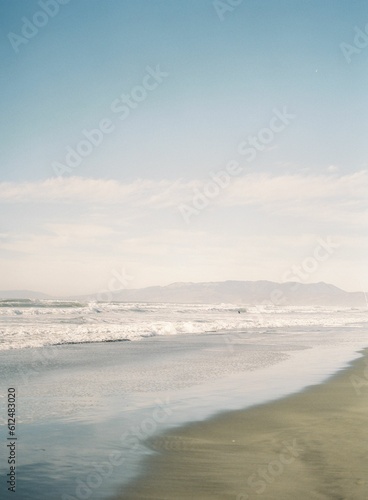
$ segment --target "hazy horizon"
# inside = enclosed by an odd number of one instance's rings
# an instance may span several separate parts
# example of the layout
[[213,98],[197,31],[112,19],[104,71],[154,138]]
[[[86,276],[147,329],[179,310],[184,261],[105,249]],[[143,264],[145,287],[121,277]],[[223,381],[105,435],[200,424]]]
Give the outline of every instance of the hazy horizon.
[[149,287],[131,288],[127,287],[117,288],[114,286],[118,284],[118,280],[109,288],[98,290],[88,292],[76,295],[54,295],[45,293],[43,290],[25,289],[1,289],[0,293],[17,293],[21,292],[28,293],[26,292],[48,296],[51,298],[68,298],[88,296],[97,296],[101,295],[101,300],[103,300],[104,296],[111,295],[112,300],[114,293],[118,293],[123,291],[136,290],[144,290],[151,287],[156,288],[156,287],[167,288],[174,285],[193,285],[222,284],[231,282],[238,283],[262,283],[262,282],[275,284],[276,285],[283,285],[297,283],[303,285],[318,285],[322,284],[336,287],[345,292],[352,293],[362,293],[366,295],[368,293],[363,290],[346,290],[332,283],[320,282],[316,282],[306,283],[289,281],[279,282],[274,282],[271,280],[225,280],[221,281],[197,282],[172,282],[161,285],[150,285]]

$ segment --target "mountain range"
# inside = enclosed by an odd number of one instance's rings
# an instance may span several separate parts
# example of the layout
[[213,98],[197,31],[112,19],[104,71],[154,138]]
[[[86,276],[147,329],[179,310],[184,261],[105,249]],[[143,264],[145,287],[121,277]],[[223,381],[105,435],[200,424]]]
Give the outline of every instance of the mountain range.
[[[131,302],[153,302],[190,303],[228,303],[251,304],[300,305],[345,306],[364,307],[367,303],[366,294],[362,292],[347,292],[333,285],[322,282],[309,284],[293,282],[280,283],[263,281],[234,281],[191,283],[178,282],[165,286],[155,286],[139,289],[124,289],[112,292],[72,297],[62,297],[63,299],[86,300],[97,300],[101,297],[107,297],[114,301]],[[41,299],[53,299],[57,298],[37,292],[16,290],[18,291],[0,291],[0,299],[20,298]]]

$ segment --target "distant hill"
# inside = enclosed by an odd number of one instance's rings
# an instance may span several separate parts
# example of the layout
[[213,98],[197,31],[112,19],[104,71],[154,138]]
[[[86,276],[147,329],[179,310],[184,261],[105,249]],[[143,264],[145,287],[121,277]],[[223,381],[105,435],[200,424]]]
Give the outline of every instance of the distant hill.
[[[294,282],[278,283],[267,281],[226,281],[224,282],[189,283],[175,283],[165,286],[156,286],[140,289],[126,289],[118,291],[112,294],[113,300],[128,302],[160,302],[193,303],[220,303],[224,302],[249,304],[272,303],[279,305],[310,305],[363,306],[367,303],[363,292],[347,292],[333,285],[322,282],[310,284],[303,284]],[[93,299],[93,296],[83,297]]]
[[[139,289],[124,289],[110,294],[112,300],[126,302],[141,302],[202,303],[227,303],[252,304],[299,305],[342,306],[353,307],[362,307],[368,305],[363,292],[347,292],[333,285],[322,282],[309,284],[305,284],[293,282],[279,283],[268,281],[225,281],[223,282],[188,283],[177,282],[166,286],[155,286]],[[15,291],[0,291],[0,299],[18,299],[22,298],[35,299],[52,299],[55,298],[39,292],[17,290]],[[73,297],[68,297],[68,300],[97,300],[102,295],[97,293],[92,295]]]

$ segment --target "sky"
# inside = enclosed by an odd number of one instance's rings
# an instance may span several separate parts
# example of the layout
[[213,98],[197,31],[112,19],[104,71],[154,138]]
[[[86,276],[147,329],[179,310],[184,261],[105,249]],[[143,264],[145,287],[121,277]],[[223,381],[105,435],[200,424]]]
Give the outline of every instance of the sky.
[[120,288],[137,288],[180,281],[258,280],[316,282],[325,281],[351,291],[368,290],[368,246],[367,223],[368,167],[367,163],[368,3],[364,0],[141,0],[3,0],[0,7],[0,87],[2,100],[0,186],[0,290],[31,289],[59,296],[76,295]]

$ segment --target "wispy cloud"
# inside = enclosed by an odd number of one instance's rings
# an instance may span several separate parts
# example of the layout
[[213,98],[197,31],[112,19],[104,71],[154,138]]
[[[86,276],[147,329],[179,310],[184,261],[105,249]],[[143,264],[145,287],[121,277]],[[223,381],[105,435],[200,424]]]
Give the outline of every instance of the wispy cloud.
[[[37,182],[9,183],[0,183],[0,202],[81,202],[86,203],[97,202],[109,204],[135,202],[139,200],[141,204],[163,205],[171,202],[177,202],[178,196],[182,197],[190,195],[192,189],[202,185],[203,181],[196,179],[186,182],[182,180],[173,181],[169,180],[156,181],[147,179],[138,179],[129,183],[125,183],[114,180],[92,179],[78,177],[55,178]],[[269,173],[252,173],[233,180],[230,186],[224,190],[224,196],[219,197],[221,203],[240,206],[244,205],[293,200],[309,200],[322,199],[327,200],[336,198],[347,199],[366,199],[368,187],[368,171],[363,170],[352,174],[342,175],[315,175],[273,175]]]
[[[3,222],[0,235],[0,260],[2,278],[13,288],[14,276],[18,276],[19,287],[26,286],[26,277],[31,275],[36,282],[43,265],[55,284],[62,283],[66,291],[71,281],[78,275],[85,289],[97,288],[105,273],[118,264],[126,265],[137,278],[137,284],[142,285],[189,279],[223,279],[241,277],[249,279],[258,277],[279,279],[281,271],[302,260],[321,236],[331,235],[341,246],[328,275],[319,278],[331,281],[340,276],[340,285],[354,281],[354,276],[361,276],[366,260],[367,241],[359,236],[368,221],[368,172],[362,171],[354,174],[279,174],[251,173],[232,180],[213,202],[211,209],[204,209],[193,225],[183,225],[177,206],[191,199],[194,190],[203,187],[203,179],[183,180],[153,180],[141,179],[128,183],[112,180],[71,177],[34,182],[0,183],[0,202],[9,215]],[[39,289],[48,289],[40,281]]]
[[266,203],[291,202],[295,200],[304,201],[323,200],[327,202],[336,199],[342,200],[357,199],[366,201],[368,189],[368,171],[362,171],[352,174],[339,176],[335,175],[289,175],[251,174],[235,180],[229,190],[228,196],[225,198],[224,203],[234,205],[256,205]]
[[[351,174],[341,175],[335,174],[289,174],[251,173],[235,179],[212,202],[213,206],[240,208],[253,207],[264,213],[278,214],[284,216],[312,219],[318,217],[319,221],[348,223],[359,225],[368,223],[368,172],[365,170]],[[10,183],[0,183],[0,203],[80,204],[87,207],[101,206],[106,208],[119,205],[135,209],[135,216],[148,210],[164,210],[175,212],[179,203],[190,202],[196,189],[200,190],[204,180],[197,179],[182,181],[138,179],[129,183],[112,180],[73,177],[67,178],[50,179],[38,182]],[[77,233],[84,234],[87,229],[79,227]],[[102,219],[101,226],[106,223]]]
[[96,179],[92,179],[77,177],[69,178],[55,178],[37,182],[11,183],[0,183],[0,202],[35,202],[42,203],[63,202],[68,203],[72,202],[77,203],[104,203],[109,204],[133,202],[138,199],[147,202],[147,196],[157,196],[163,191],[170,189],[172,182],[166,181],[155,181],[139,179],[130,183],[124,183],[113,180]]

